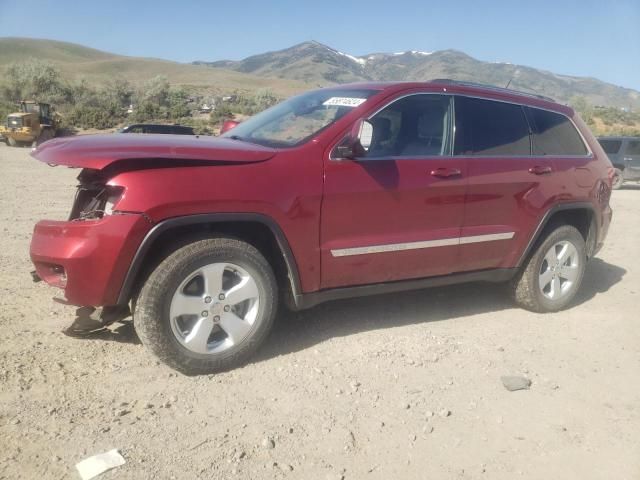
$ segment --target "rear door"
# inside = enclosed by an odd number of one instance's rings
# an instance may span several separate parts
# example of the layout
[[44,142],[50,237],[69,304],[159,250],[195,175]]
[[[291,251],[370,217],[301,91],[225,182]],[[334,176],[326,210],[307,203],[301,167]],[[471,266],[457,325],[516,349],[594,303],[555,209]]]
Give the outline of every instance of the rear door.
[[623,161],[624,159],[624,176],[625,180],[636,180],[640,179],[640,138],[638,139],[628,139],[625,147]]
[[455,96],[456,131],[455,154],[468,162],[468,183],[463,227],[461,231],[460,252],[457,268],[461,271],[483,270],[509,266],[518,251],[522,251],[550,193],[550,184],[554,174],[551,162],[545,156],[531,157],[530,133],[524,108],[520,105],[488,99]]
[[373,127],[370,148],[366,155],[356,161],[325,157],[325,183],[322,208],[321,230],[322,288],[368,284],[439,275],[450,273],[455,264],[458,251],[458,240],[463,217],[466,182],[466,159],[452,157],[452,105],[450,95],[419,93],[397,98],[369,119]]

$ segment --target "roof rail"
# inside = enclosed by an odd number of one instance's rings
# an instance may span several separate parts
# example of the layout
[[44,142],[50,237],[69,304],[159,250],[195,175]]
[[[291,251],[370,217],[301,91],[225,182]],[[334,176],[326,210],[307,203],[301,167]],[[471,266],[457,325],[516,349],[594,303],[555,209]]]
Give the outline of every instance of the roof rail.
[[455,85],[473,87],[477,87],[487,89],[498,92],[510,93],[513,94],[513,93],[534,98],[542,99],[547,101],[556,102],[553,98],[535,93],[525,92],[492,85],[475,82],[454,80],[452,79],[434,79],[429,82],[439,83],[443,83]]

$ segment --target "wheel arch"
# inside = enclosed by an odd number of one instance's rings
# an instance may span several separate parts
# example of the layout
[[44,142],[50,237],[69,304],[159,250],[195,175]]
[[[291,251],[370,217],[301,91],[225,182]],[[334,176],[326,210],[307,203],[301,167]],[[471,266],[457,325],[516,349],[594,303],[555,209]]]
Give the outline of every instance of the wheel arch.
[[582,235],[585,241],[587,249],[587,258],[591,258],[595,252],[598,229],[595,209],[591,203],[587,202],[578,202],[574,203],[569,203],[559,204],[552,207],[545,213],[535,230],[528,244],[518,260],[517,267],[521,267],[525,261],[532,253],[535,249],[544,239],[550,231],[561,225],[570,225],[575,227]]
[[221,234],[248,242],[261,251],[272,265],[278,282],[290,289],[291,297],[285,297],[285,300],[294,299],[301,293],[300,279],[296,261],[284,232],[274,220],[266,215],[253,213],[215,213],[211,214],[199,214],[176,217],[164,220],[153,227],[144,238],[137,250],[126,274],[117,299],[117,305],[127,305],[139,290],[144,280],[161,260],[177,248],[196,239],[217,234]]

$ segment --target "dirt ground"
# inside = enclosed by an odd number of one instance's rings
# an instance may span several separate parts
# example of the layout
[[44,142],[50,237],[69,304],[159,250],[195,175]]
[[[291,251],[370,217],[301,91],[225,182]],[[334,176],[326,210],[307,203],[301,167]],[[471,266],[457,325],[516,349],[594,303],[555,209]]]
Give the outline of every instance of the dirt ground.
[[[640,479],[640,264],[640,188],[631,186],[613,193],[614,220],[605,249],[589,265],[576,306],[557,314],[539,315],[513,308],[500,286],[474,284],[330,303],[302,313],[280,316],[274,332],[253,363],[221,375],[185,377],[156,362],[139,343],[130,323],[113,327],[113,332],[89,339],[71,338],[60,332],[74,320],[74,309],[51,302],[57,290],[31,281],[28,249],[32,225],[40,218],[64,219],[70,209],[76,170],[46,166],[28,157],[29,150],[0,147],[0,479],[29,478],[79,478],[74,464],[87,457],[117,447],[127,463],[102,475],[103,479],[226,479],[230,478],[341,479]],[[529,390],[507,392],[499,378],[504,375],[523,375],[533,382]]]

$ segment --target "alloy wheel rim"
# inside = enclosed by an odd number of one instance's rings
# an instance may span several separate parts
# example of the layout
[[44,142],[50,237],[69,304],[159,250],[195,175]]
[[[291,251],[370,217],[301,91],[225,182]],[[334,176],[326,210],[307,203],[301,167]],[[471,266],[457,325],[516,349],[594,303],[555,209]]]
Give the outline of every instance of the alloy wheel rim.
[[241,343],[250,333],[256,324],[260,302],[260,296],[256,281],[244,268],[231,263],[214,263],[198,268],[185,277],[172,296],[169,312],[172,332],[183,347],[197,354],[214,354],[223,352]]
[[547,252],[544,257],[539,274],[539,287],[544,297],[550,300],[558,300],[568,295],[578,279],[580,264],[580,259],[576,247],[570,242],[565,240],[555,243]]

